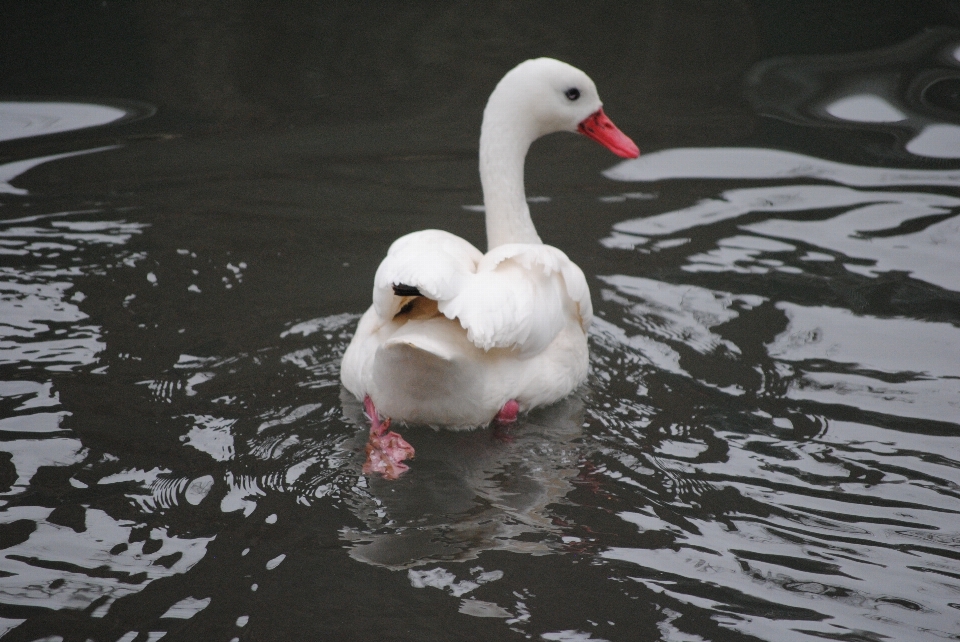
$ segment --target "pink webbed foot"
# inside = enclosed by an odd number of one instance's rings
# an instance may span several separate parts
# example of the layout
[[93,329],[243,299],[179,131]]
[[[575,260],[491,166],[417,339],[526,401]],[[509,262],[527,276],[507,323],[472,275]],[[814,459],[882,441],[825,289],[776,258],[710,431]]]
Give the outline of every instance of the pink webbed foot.
[[505,403],[494,419],[495,423],[504,424],[514,423],[517,419],[519,411],[519,403],[515,400],[511,399]]
[[495,417],[493,421],[493,436],[495,440],[506,442],[512,442],[513,438],[508,431],[509,426],[517,421],[519,410],[519,405],[517,401],[512,399],[507,401]]
[[379,473],[387,479],[397,479],[401,474],[409,469],[409,465],[403,464],[403,460],[414,457],[416,450],[398,434],[389,430],[390,418],[381,422],[375,406],[369,395],[364,400],[364,405],[366,413],[371,422],[370,436],[366,448],[366,459],[362,470],[364,474]]

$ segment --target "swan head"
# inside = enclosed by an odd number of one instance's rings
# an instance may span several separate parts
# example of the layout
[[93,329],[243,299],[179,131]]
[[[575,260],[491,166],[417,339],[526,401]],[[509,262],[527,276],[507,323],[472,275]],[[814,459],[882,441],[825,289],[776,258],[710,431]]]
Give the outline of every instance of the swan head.
[[520,63],[503,77],[491,95],[484,113],[484,122],[499,128],[506,127],[513,130],[511,134],[532,140],[550,133],[564,131],[579,133],[597,141],[621,157],[634,158],[639,155],[638,147],[605,116],[595,83],[582,71],[570,65],[551,58],[537,58]]

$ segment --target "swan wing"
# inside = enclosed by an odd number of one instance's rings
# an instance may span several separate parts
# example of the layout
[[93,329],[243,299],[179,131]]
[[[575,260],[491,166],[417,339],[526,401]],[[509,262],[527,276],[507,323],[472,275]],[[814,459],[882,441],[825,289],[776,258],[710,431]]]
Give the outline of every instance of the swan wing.
[[389,320],[395,316],[404,302],[404,298],[395,295],[394,286],[402,285],[417,289],[422,295],[439,302],[455,298],[463,289],[465,280],[474,274],[483,255],[478,249],[458,236],[439,230],[425,230],[406,235],[396,240],[391,246],[386,257],[380,264],[374,282],[373,303],[380,319]]
[[458,320],[467,331],[467,338],[481,349],[504,348],[517,350],[523,355],[537,354],[547,347],[573,317],[586,332],[592,317],[592,307],[588,285],[582,271],[561,251],[550,246],[535,244],[506,244],[494,248],[478,262],[476,273],[461,280],[459,292],[453,298],[439,301],[438,308],[446,317]]

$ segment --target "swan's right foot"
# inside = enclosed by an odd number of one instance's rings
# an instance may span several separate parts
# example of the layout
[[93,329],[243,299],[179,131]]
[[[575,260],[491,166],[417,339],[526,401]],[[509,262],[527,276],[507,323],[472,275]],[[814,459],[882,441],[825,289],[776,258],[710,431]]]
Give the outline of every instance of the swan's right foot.
[[497,424],[507,424],[514,423],[517,419],[519,411],[519,403],[515,400],[512,399],[507,401],[495,417],[494,420]]
[[513,437],[509,433],[509,427],[516,422],[519,411],[519,405],[517,401],[511,399],[504,405],[495,417],[492,423],[493,430],[492,437],[498,441],[509,443],[513,441]]
[[365,474],[380,473],[387,479],[396,479],[410,467],[401,461],[409,458],[413,458],[415,454],[414,448],[397,433],[389,431],[390,419],[381,422],[375,405],[368,395],[364,400],[364,405],[366,413],[371,422],[370,436],[366,448],[366,460],[361,471]]

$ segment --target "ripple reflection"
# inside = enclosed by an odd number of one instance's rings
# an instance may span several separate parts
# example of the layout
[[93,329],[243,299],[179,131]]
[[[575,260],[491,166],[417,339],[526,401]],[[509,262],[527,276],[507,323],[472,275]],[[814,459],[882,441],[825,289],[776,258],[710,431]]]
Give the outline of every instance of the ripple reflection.
[[[960,199],[948,191],[960,177],[955,170],[907,170],[856,167],[770,150],[667,150],[621,164],[606,174],[618,180],[644,181],[686,178],[773,180],[779,184],[709,193],[694,205],[664,212],[645,204],[648,215],[617,223],[604,245],[615,251],[667,255],[673,266],[658,280],[623,274],[607,275],[595,346],[604,380],[633,380],[647,399],[642,416],[622,405],[600,423],[606,466],[595,469],[613,485],[630,482],[617,492],[626,508],[618,515],[638,532],[601,552],[602,558],[630,564],[623,572],[654,591],[710,611],[721,625],[766,639],[806,640],[812,637],[885,636],[914,639],[949,635],[957,623],[951,597],[957,590],[956,538],[960,499],[960,454],[955,437],[960,427],[960,339],[956,325],[960,268]],[[701,456],[705,434],[725,444],[713,458]],[[693,412],[681,422],[673,409],[679,394]],[[924,303],[891,313],[897,297]],[[938,187],[940,191],[901,191],[906,185]],[[846,185],[797,184],[799,179],[839,182]],[[611,384],[610,396],[626,396],[623,388]],[[841,281],[851,294],[846,298],[836,296]],[[856,189],[901,186],[898,191]],[[683,236],[685,244],[662,243]]]

